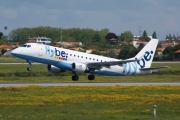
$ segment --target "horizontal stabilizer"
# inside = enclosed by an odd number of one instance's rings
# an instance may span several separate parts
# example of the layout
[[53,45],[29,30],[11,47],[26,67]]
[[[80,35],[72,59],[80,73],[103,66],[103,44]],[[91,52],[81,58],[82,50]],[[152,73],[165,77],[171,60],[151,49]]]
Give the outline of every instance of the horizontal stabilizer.
[[145,68],[139,69],[142,70],[155,70],[165,68],[170,68],[167,66],[160,66],[162,67],[157,67]]

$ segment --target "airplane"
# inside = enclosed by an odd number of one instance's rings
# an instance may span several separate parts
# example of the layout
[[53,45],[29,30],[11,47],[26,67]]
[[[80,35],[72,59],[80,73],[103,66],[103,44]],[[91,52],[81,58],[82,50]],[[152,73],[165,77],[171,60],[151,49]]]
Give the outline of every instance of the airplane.
[[31,71],[31,65],[33,62],[44,63],[42,64],[47,64],[47,69],[49,72],[58,73],[68,71],[72,71],[73,75],[72,76],[72,80],[76,82],[79,78],[77,74],[75,73],[80,72],[88,73],[88,80],[94,80],[95,78],[95,74],[105,75],[110,76],[122,76],[135,75],[150,74],[155,71],[162,68],[167,68],[167,66],[157,67],[151,68],[151,64],[154,56],[157,45],[159,41],[158,39],[151,39],[145,46],[135,57],[123,60],[116,59],[103,56],[76,51],[71,50],[52,46],[44,44],[36,43],[26,43],[19,47],[11,51],[12,55],[19,58],[24,59],[29,63],[29,67],[26,70]]

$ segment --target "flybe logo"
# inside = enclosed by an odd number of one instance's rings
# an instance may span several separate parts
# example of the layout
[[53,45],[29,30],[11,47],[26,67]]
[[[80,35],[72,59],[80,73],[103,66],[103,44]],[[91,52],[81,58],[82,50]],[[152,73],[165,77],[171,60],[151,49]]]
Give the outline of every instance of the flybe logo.
[[56,59],[63,60],[67,60],[68,57],[66,52],[65,51],[61,51],[56,48],[51,49],[49,46],[45,46],[46,55],[47,53],[50,57],[54,57]]
[[[146,62],[150,61],[152,58],[153,51],[148,52],[150,51],[146,51],[145,54],[141,60],[137,61],[137,64],[142,68],[144,68],[146,66]],[[136,59],[137,59],[137,58],[136,57]]]

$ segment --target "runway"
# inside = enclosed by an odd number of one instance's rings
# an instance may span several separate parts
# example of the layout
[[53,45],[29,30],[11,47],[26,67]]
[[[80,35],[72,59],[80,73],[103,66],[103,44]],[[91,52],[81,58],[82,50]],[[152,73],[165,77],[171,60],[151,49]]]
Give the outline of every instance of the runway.
[[32,86],[30,85],[37,86],[42,86],[46,87],[51,86],[146,86],[150,85],[157,86],[167,85],[172,86],[180,86],[180,82],[133,82],[135,83],[127,82],[128,83],[124,82],[97,82],[98,83],[94,82],[93,83],[91,82],[68,82],[70,83],[66,82],[59,82],[57,83],[0,83],[0,87],[2,88],[3,87],[8,87],[23,86]]

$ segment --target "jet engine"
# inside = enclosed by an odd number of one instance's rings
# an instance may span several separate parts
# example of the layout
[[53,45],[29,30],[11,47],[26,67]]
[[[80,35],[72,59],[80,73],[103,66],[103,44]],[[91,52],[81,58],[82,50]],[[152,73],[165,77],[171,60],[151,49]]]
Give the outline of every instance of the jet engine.
[[75,62],[77,63],[72,63],[72,69],[73,71],[82,72],[87,72],[88,70],[87,65],[82,63],[79,63]]
[[47,68],[49,72],[56,73],[64,72],[66,71],[52,65],[47,65]]

